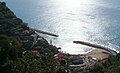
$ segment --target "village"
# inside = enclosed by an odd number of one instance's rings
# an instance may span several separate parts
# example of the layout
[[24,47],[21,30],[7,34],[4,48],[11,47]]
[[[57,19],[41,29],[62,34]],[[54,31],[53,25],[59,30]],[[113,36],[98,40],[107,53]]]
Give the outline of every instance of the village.
[[[73,72],[78,72],[80,70],[89,71],[89,67],[98,61],[106,59],[110,56],[110,53],[108,51],[101,49],[97,49],[93,48],[93,50],[90,50],[92,51],[86,54],[71,54],[63,52],[60,47],[58,48],[54,46],[53,48],[51,43],[51,50],[53,51],[54,57],[56,64],[56,69],[58,69],[58,70],[62,68],[63,67],[68,66],[70,71],[70,72],[75,73]],[[27,29],[24,29],[21,34],[18,35],[22,35],[21,38],[25,41],[23,41],[25,49],[26,48],[30,48],[28,49],[33,50],[33,52],[37,53],[38,58],[39,57],[41,56],[39,52],[38,51],[37,47],[46,42],[47,44],[46,40],[43,39],[45,38],[38,36],[40,35],[36,34],[34,30],[30,29],[28,30],[28,25],[27,23],[23,23],[22,27],[27,28]],[[28,37],[26,36],[27,34],[28,36]],[[68,70],[65,71],[68,72]],[[46,55],[48,54],[47,52]],[[35,47],[36,45],[36,49]],[[24,53],[25,55],[25,52]]]
[[[60,47],[58,48],[52,45],[51,41],[49,44],[51,44],[51,48],[50,51],[51,49],[53,53],[52,54],[54,55],[54,59],[56,63],[56,68],[58,71],[62,68],[67,66],[68,68],[69,66],[69,72],[73,72],[71,73],[77,72],[81,70],[86,71],[84,72],[89,72],[89,68],[92,67],[90,66],[101,60],[105,60],[106,59],[110,56],[111,56],[111,53],[110,52],[105,50],[106,49],[92,48],[91,47],[91,52],[90,52],[86,54],[71,54],[63,52]],[[38,46],[40,46],[40,45],[45,43],[45,42],[47,43],[45,39],[44,38],[39,36],[39,35],[35,33],[35,29],[33,30],[28,28],[28,24],[27,23],[23,23],[22,27],[26,29],[22,30],[22,33],[18,35],[22,35],[21,38],[25,41],[23,41],[25,49],[26,48],[30,48],[28,49],[33,50],[33,52],[37,53],[38,57],[40,57],[41,56],[39,52],[38,51]],[[45,55],[46,55],[49,53],[47,52]],[[67,68],[66,71],[67,72],[68,72]],[[28,36],[28,37],[26,36],[27,34]],[[43,31],[42,33],[44,33]],[[52,36],[54,36],[53,34]],[[36,45],[36,49],[35,47]],[[25,52],[24,53],[25,55]]]
[[[28,25],[28,23],[24,22],[19,18],[17,18],[11,10],[6,7],[4,2],[0,4],[3,10],[0,15],[1,15],[0,20],[1,25],[0,26],[3,28],[0,28],[0,30],[2,34],[6,34],[8,36],[19,36],[19,37],[22,41],[22,47],[26,49],[22,52],[22,54],[23,56],[27,54],[29,52],[31,52],[35,54],[35,56],[34,60],[40,61],[48,58],[52,58],[55,62],[56,70],[58,71],[57,73],[63,72],[68,73],[75,73],[81,70],[83,70],[85,72],[89,72],[89,68],[97,62],[100,61],[104,60],[108,58],[117,54],[117,52],[109,48],[102,46],[94,44],[88,42],[80,41],[74,41],[73,39],[73,43],[77,44],[81,44],[87,46],[89,46],[91,49],[91,51],[85,54],[73,54],[65,53],[62,49],[61,47],[58,47],[52,44],[51,41],[49,42],[43,37],[38,34],[37,32],[48,35],[55,37],[59,37],[59,35],[54,34],[50,32],[46,32],[41,30],[30,28]],[[9,23],[9,27],[8,25]],[[6,31],[5,29],[6,27]],[[62,71],[63,70],[65,71]]]

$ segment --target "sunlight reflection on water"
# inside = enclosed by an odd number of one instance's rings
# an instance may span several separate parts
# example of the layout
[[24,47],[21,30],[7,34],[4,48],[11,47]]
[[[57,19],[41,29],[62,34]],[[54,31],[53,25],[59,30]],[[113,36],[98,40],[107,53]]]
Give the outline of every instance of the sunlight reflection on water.
[[[48,41],[52,40],[54,45],[55,45],[62,48],[62,50],[67,52],[68,53],[76,53],[74,54],[80,53],[84,53],[89,50],[90,47],[87,47],[82,45],[74,44],[73,41],[76,40],[86,41],[104,45],[117,49],[119,49],[120,35],[120,24],[119,20],[120,18],[120,0],[115,1],[113,0],[18,0],[7,0],[8,4],[9,7],[14,11],[16,15],[24,20],[24,21],[29,23],[30,27],[33,27],[37,29],[41,29],[45,31],[47,31],[58,34],[61,37],[56,38],[40,34],[41,35],[47,39]],[[112,45],[109,46],[108,42]],[[114,43],[115,45],[114,47],[113,45]],[[117,48],[115,47],[116,45],[117,47]]]

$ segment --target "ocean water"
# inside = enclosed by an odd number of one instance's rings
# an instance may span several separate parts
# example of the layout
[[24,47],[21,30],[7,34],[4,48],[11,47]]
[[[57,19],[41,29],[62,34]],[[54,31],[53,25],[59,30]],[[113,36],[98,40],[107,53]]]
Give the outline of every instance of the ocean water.
[[120,0],[0,0],[1,1],[6,1],[7,5],[17,16],[18,17],[22,19],[29,24],[30,27],[46,31],[57,34],[60,36],[57,38],[51,36],[40,34],[41,36],[45,37],[48,41],[52,40],[52,44],[58,46],[56,47],[61,47],[63,52],[74,54],[79,54],[88,52],[91,48],[83,45],[78,44],[74,44],[73,41],[78,40],[85,41],[109,47],[118,51],[120,51]]

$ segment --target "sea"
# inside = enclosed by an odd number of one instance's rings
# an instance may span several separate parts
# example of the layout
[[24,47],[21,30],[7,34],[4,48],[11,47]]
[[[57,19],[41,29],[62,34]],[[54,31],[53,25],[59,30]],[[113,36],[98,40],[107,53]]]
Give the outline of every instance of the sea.
[[55,37],[39,33],[37,33],[46,39],[54,45],[58,47],[61,47],[61,50],[66,53],[75,54],[81,54],[89,52],[92,48],[84,45],[78,44],[73,43],[73,41],[83,41],[108,47],[119,52],[120,50],[120,0],[0,0],[6,2],[6,5],[14,12],[17,17],[22,19],[25,22],[29,24],[29,27],[45,31],[59,35],[59,37]]

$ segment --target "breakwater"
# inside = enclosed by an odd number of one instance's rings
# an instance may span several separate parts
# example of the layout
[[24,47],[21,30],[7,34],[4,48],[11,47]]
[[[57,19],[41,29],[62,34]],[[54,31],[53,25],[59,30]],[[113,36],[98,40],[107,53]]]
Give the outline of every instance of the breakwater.
[[88,46],[95,48],[102,49],[107,51],[112,55],[117,55],[117,52],[107,47],[105,47],[100,45],[94,44],[88,42],[82,41],[73,41],[73,43],[80,44]]
[[56,37],[60,36],[49,32],[44,31],[33,28],[29,28],[35,31],[40,33],[45,34]]

